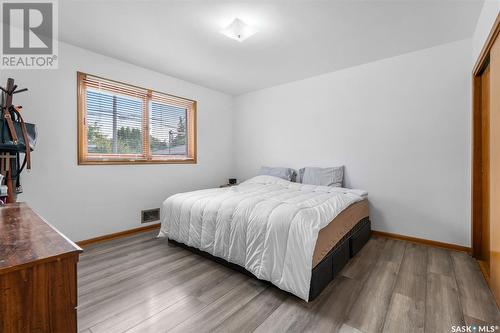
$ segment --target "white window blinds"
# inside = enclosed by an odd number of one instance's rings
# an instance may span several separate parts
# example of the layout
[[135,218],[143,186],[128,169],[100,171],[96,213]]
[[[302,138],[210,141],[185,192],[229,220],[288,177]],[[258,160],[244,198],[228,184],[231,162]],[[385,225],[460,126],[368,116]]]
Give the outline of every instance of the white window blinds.
[[79,160],[88,161],[164,161],[186,161],[195,162],[196,145],[195,130],[195,102],[182,98],[116,82],[85,74],[79,72],[79,117],[83,122],[79,129],[83,133],[79,139]]

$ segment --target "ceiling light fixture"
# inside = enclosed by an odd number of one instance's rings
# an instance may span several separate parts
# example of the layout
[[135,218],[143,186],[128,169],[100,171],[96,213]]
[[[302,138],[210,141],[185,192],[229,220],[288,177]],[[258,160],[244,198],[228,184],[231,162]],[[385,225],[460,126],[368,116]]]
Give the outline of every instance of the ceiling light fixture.
[[244,22],[240,18],[235,18],[230,25],[229,25],[224,29],[219,32],[230,38],[241,42],[255,34],[257,30],[251,27]]

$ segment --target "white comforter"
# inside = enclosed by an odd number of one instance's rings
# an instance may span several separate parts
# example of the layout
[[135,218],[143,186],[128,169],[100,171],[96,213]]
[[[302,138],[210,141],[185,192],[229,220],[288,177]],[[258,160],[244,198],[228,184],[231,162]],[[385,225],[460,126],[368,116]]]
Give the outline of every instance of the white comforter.
[[361,200],[367,195],[364,191],[333,187],[304,185],[269,176],[257,176],[235,187],[202,190],[174,195],[165,200],[161,212],[161,226],[160,237],[166,237],[199,249],[243,267],[260,279],[269,281],[280,288],[308,301],[312,266],[312,258],[319,231],[329,223],[343,210],[353,203]]

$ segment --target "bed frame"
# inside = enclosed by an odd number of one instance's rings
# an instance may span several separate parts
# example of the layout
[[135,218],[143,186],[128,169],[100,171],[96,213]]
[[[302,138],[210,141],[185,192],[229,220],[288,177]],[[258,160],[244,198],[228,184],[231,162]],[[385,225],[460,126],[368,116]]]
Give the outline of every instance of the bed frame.
[[[369,217],[365,217],[356,224],[332,249],[312,270],[310,290],[309,297],[309,301],[314,300],[340,272],[350,259],[356,255],[371,237],[371,224]],[[168,239],[169,243],[189,250],[197,254],[222,264],[235,270],[255,278],[255,275],[240,266],[195,248],[173,240]]]

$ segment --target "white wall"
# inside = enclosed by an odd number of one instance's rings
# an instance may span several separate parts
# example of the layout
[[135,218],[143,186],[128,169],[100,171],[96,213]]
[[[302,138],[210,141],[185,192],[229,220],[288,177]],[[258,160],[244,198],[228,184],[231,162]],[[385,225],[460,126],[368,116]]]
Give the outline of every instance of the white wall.
[[500,0],[485,0],[478,20],[474,34],[472,38],[473,42],[472,58],[473,63],[475,63],[482,48],[489,34],[498,14],[500,10]]
[[[496,1],[486,1],[473,38],[407,54],[243,95],[236,98],[63,43],[60,44],[60,70],[38,70],[0,71],[1,82],[11,75],[21,86],[30,87],[30,92],[16,96],[16,103],[24,105],[27,120],[37,123],[40,134],[38,146],[33,155],[33,170],[23,176],[24,193],[21,198],[73,240],[80,240],[140,226],[140,210],[159,206],[169,194],[219,185],[229,177],[248,178],[255,174],[261,165],[283,165],[292,167],[346,165],[346,186],[366,189],[370,192],[371,212],[374,229],[469,246],[470,216],[470,54],[475,60],[500,7]],[[76,143],[76,71],[81,71],[198,100],[198,165],[77,166]]]
[[[158,207],[165,198],[174,193],[220,185],[231,175],[232,97],[227,95],[72,46],[60,43],[59,70],[32,70],[0,71],[0,79],[3,83],[7,77],[14,77],[19,86],[29,88],[29,93],[16,95],[14,103],[23,105],[26,121],[37,123],[40,139],[33,155],[33,171],[24,174],[23,183],[25,193],[18,199],[28,202],[35,210],[69,237],[76,241],[140,226],[140,210]],[[181,96],[198,101],[198,163],[194,165],[173,165],[77,166],[77,137],[76,74],[77,70]]]
[[261,165],[300,167],[346,165],[346,186],[368,190],[373,229],[468,246],[470,242],[470,115],[470,60],[472,41],[468,39],[383,60],[243,95],[236,98],[235,133],[235,157],[236,173],[239,178],[247,178],[255,175]]

